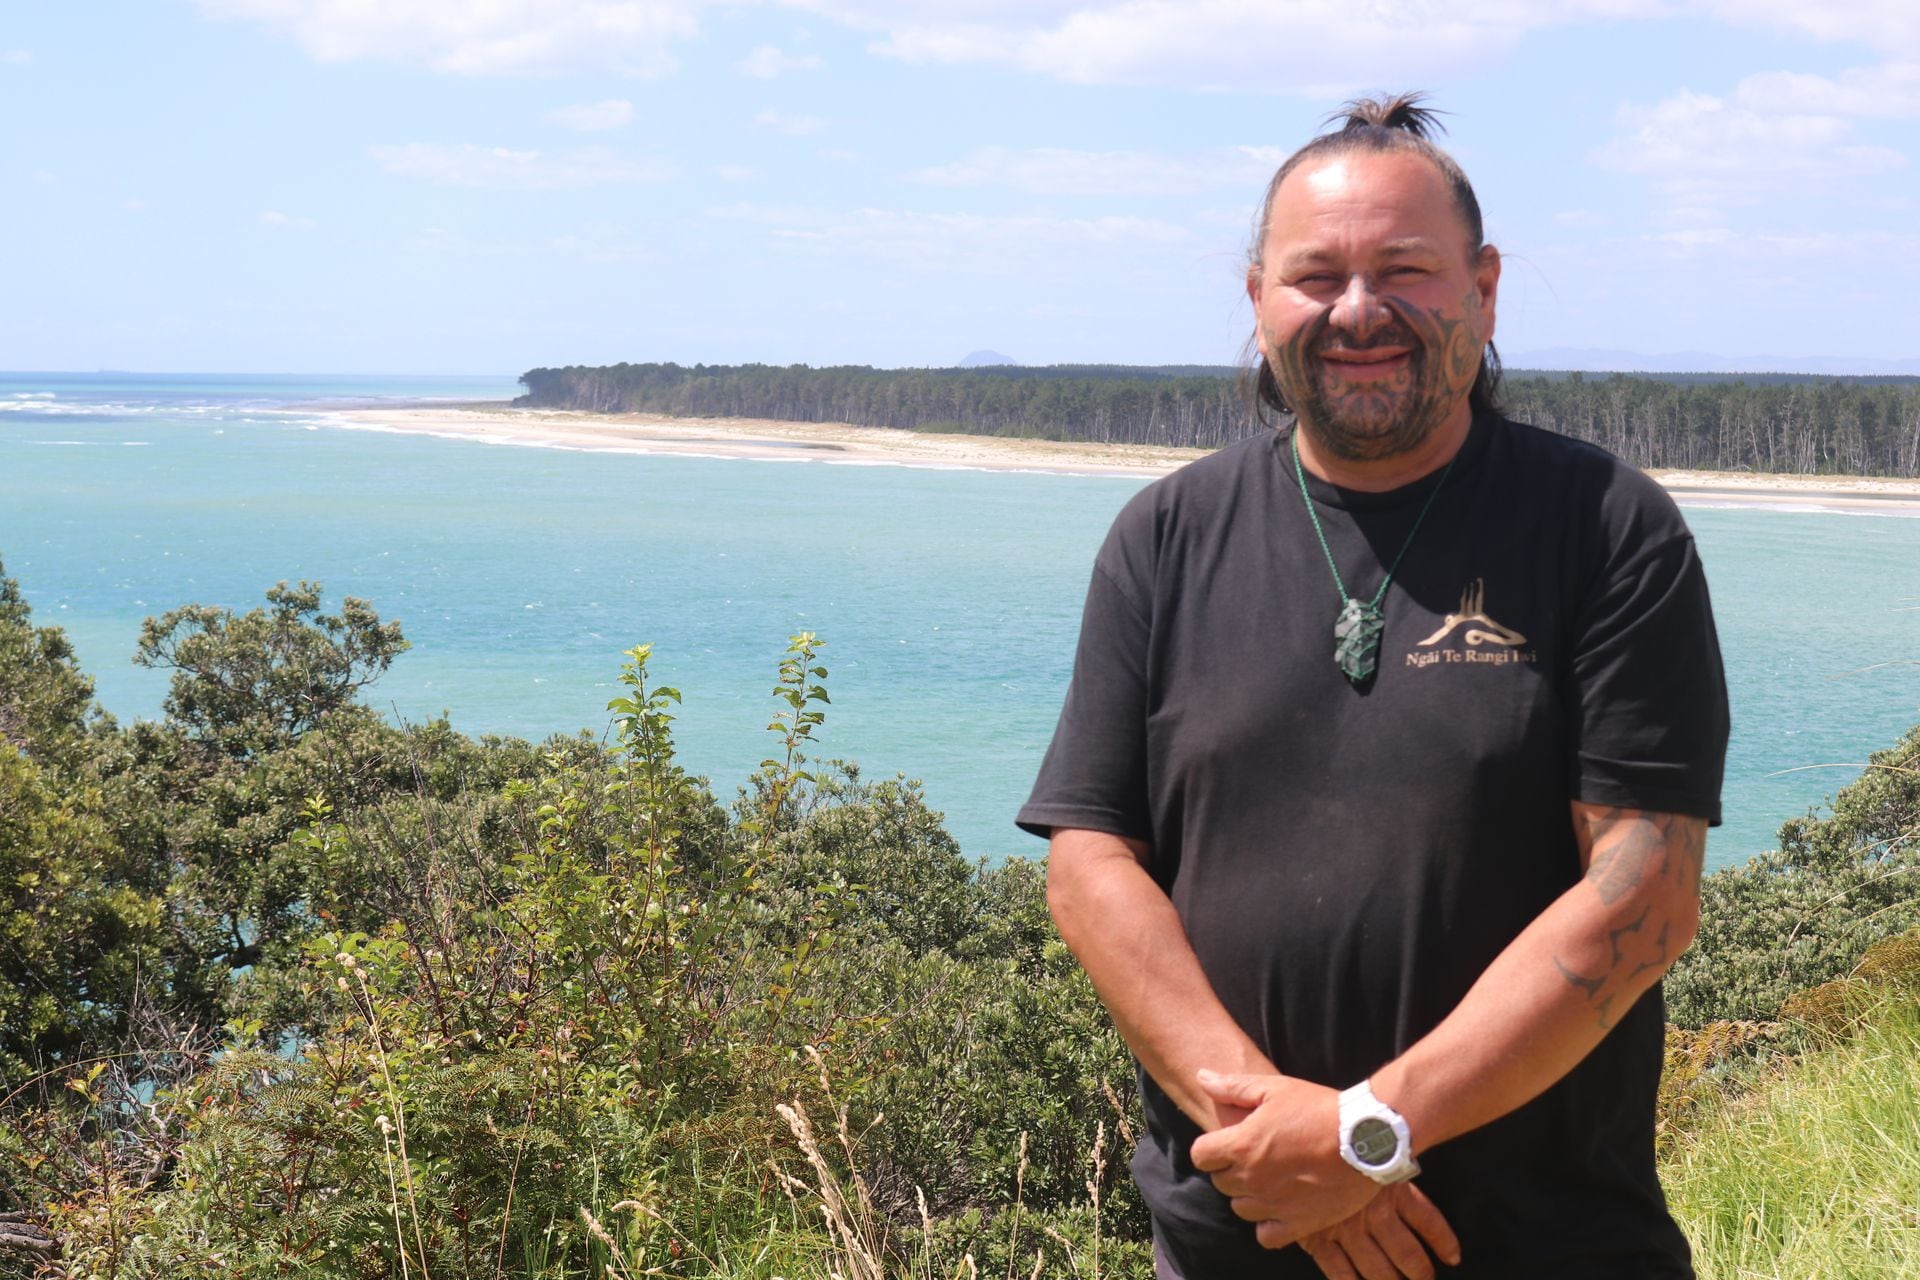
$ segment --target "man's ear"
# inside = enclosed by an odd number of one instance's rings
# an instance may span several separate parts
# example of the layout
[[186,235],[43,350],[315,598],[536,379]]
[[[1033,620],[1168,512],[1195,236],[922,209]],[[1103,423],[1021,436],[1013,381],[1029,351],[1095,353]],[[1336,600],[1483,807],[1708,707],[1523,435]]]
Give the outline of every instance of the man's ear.
[[1267,354],[1264,331],[1260,316],[1260,311],[1263,294],[1263,278],[1259,265],[1255,264],[1248,268],[1245,278],[1245,290],[1253,311],[1253,347],[1264,359]]
[[1475,260],[1473,271],[1474,287],[1484,326],[1481,340],[1483,344],[1492,340],[1494,335],[1498,287],[1504,259],[1496,248],[1490,244],[1482,246]]

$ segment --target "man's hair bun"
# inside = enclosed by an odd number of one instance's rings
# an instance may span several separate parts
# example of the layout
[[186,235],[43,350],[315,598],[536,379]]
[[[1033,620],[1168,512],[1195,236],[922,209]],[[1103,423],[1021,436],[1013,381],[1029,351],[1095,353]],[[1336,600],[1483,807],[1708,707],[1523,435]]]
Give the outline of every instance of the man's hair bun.
[[1326,125],[1339,125],[1342,132],[1376,129],[1401,131],[1421,140],[1431,142],[1445,130],[1439,119],[1440,112],[1422,105],[1428,95],[1415,91],[1390,96],[1355,98],[1345,103],[1325,120]]

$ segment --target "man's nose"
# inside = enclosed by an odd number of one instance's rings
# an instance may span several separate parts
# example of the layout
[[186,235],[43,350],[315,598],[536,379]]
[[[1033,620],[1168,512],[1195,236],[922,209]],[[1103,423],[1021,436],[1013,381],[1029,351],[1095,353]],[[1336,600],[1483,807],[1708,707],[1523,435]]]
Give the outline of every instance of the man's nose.
[[1331,326],[1363,340],[1391,321],[1391,314],[1379,299],[1365,275],[1356,272],[1350,277],[1345,290],[1335,302],[1330,319]]

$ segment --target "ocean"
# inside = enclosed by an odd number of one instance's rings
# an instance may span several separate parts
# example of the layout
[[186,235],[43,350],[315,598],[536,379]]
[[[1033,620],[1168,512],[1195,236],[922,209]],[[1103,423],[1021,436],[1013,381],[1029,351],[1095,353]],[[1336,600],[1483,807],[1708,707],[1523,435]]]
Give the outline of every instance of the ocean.
[[[510,379],[0,373],[0,566],[20,582],[39,624],[65,627],[106,708],[123,719],[158,716],[167,675],[130,664],[142,618],[191,601],[251,609],[277,580],[321,580],[330,604],[351,593],[402,624],[413,647],[368,694],[387,715],[418,721],[445,712],[460,731],[525,736],[604,729],[625,648],[653,644],[652,678],[684,693],[675,728],[683,762],[727,798],[770,749],[771,686],[791,632],[821,635],[831,697],[819,755],[857,760],[865,777],[917,777],[969,857],[1039,855],[1045,846],[1010,826],[1050,735],[1067,677],[1090,560],[1114,512],[1145,482],[1140,479],[862,465],[807,459],[756,461],[508,447],[325,427],[317,408],[505,398],[517,390]],[[1735,715],[1722,827],[1710,835],[1709,865],[1727,865],[1772,847],[1778,824],[1821,802],[1920,718],[1920,518],[1704,507],[1687,510],[1709,572]]]

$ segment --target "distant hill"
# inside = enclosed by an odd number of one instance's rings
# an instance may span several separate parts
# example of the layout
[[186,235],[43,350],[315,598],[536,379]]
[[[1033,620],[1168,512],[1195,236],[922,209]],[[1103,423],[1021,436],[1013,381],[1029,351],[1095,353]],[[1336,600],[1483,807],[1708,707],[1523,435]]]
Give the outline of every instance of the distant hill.
[[956,367],[963,368],[973,368],[993,366],[1017,366],[1020,362],[994,350],[982,349],[970,353],[961,360]]
[[1838,377],[1920,377],[1920,358],[1887,359],[1807,356],[1728,356],[1710,352],[1690,351],[1649,354],[1622,350],[1563,347],[1519,352],[1508,356],[1508,366],[1537,370],[1577,370],[1589,373],[1619,372],[1660,376],[1668,374],[1768,375],[1802,375]]
[[1826,383],[1908,386],[1920,386],[1920,374],[1843,374],[1768,372],[1713,372],[1709,371],[1628,373],[1617,371],[1597,371],[1573,368],[1519,368],[1507,366],[1504,373],[1509,384],[1531,379],[1549,381],[1581,380],[1598,383],[1614,379],[1627,379],[1683,386],[1738,384],[1753,386],[1812,385]]

